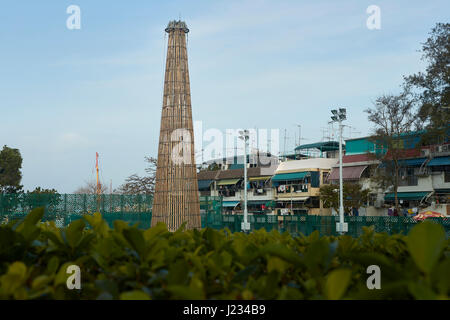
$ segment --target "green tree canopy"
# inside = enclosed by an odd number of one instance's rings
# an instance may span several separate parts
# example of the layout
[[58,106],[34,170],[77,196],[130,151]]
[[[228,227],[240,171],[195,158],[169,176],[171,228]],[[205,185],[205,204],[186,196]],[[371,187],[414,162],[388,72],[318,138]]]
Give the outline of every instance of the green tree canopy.
[[0,152],[0,193],[16,193],[22,191],[22,186],[20,184],[22,177],[21,169],[23,160],[19,150],[17,149],[10,148],[5,145]]
[[422,121],[427,132],[422,138],[423,144],[432,144],[441,143],[449,139],[450,108],[450,23],[438,23],[432,30],[429,37],[423,45],[422,50],[423,55],[422,59],[429,62],[424,72],[420,72],[410,76],[404,77],[406,85],[416,90],[416,94],[420,104],[420,108],[418,112],[418,118]]
[[399,183],[399,177],[401,166],[400,159],[404,158],[404,141],[406,137],[410,136],[416,119],[415,113],[416,105],[408,88],[398,95],[389,94],[378,97],[375,102],[374,107],[364,111],[368,114],[368,120],[374,124],[374,135],[370,138],[373,142],[387,150],[387,154],[383,152],[372,156],[380,159],[390,170],[380,170],[376,171],[372,178],[380,187],[387,188],[392,188],[395,195],[395,205],[398,211],[399,204],[398,203],[397,191]]
[[[366,203],[368,199],[369,191],[368,189],[362,189],[362,186],[358,183],[349,183],[347,182],[343,184],[344,212],[350,214],[353,207],[358,209]],[[323,185],[320,189],[320,199],[323,201],[324,207],[336,209],[334,210],[339,213],[339,185]]]

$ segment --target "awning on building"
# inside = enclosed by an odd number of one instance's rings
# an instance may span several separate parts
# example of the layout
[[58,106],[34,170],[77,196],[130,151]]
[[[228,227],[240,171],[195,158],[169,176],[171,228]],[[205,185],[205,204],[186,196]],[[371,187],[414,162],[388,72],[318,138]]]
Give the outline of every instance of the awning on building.
[[272,207],[276,206],[276,201],[272,200],[270,200],[266,202],[265,205],[267,207]]
[[441,166],[450,165],[450,157],[436,157],[438,158],[433,158],[428,164],[428,166]]
[[251,177],[250,176],[249,181],[265,181],[271,178],[271,176],[263,176],[261,177]]
[[[401,192],[397,193],[398,200],[415,200],[419,201],[426,197],[431,192]],[[394,193],[389,193],[385,195],[385,200],[395,200],[395,196]]]
[[233,207],[233,208],[237,206],[240,202],[238,201],[223,201],[222,204],[223,207]]
[[292,201],[291,198],[280,198],[276,200],[278,201],[284,201],[288,202],[293,201],[291,202],[300,201],[305,201],[309,199],[311,197],[295,197],[297,198],[292,198]]
[[209,189],[211,184],[212,184],[213,180],[198,180],[198,189],[201,190]]
[[221,180],[216,184],[220,186],[221,185],[234,185],[238,182],[239,182],[240,179],[223,179],[225,180]]
[[[399,166],[404,167],[420,167],[426,160],[426,158],[418,158],[414,159],[407,159],[399,160]],[[384,162],[382,163],[381,163],[379,167],[382,168],[386,167],[386,163]]]
[[293,172],[295,173],[291,173],[277,174],[276,175],[272,177],[272,181],[286,181],[299,180],[303,179],[310,174],[308,173],[310,172]]
[[418,159],[414,159],[400,160],[400,165],[405,166],[421,166],[426,160],[426,158],[416,158]]
[[[367,167],[368,166],[353,166],[351,167],[344,167],[342,168],[343,176],[343,180],[359,180],[363,172]],[[333,168],[330,175],[328,179],[331,180],[339,180],[339,168]]]
[[267,202],[267,200],[248,200],[248,204],[251,205],[265,205]]

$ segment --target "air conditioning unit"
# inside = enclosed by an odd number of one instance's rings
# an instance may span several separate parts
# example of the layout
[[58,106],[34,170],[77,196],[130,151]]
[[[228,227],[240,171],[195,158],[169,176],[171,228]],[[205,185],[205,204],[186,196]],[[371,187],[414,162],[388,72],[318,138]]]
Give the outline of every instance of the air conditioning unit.
[[442,146],[441,147],[442,151],[440,152],[449,152],[450,150],[450,145],[444,145]]

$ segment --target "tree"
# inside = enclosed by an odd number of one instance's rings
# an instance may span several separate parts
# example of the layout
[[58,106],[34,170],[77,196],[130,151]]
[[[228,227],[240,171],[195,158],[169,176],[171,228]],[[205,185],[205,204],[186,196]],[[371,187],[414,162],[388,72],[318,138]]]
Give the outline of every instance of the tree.
[[28,210],[39,207],[47,207],[50,211],[57,207],[60,202],[61,204],[62,199],[61,195],[54,189],[44,189],[40,187],[36,187],[32,192],[29,191],[25,194],[23,194],[23,202],[25,207],[29,208]]
[[152,157],[145,157],[145,162],[149,163],[145,171],[149,175],[142,177],[136,174],[134,174],[125,179],[125,183],[123,184],[117,189],[115,191],[121,194],[145,194],[152,195],[154,194],[156,175],[157,159]]
[[411,97],[409,90],[406,87],[403,92],[398,95],[383,95],[376,99],[374,108],[365,110],[368,115],[368,120],[375,125],[375,132],[371,139],[377,146],[381,146],[387,152],[376,153],[372,155],[382,161],[384,169],[376,171],[372,178],[375,183],[384,188],[388,188],[392,187],[395,197],[395,206],[398,212],[398,202],[397,191],[399,183],[399,173],[401,166],[400,160],[404,155],[404,149],[403,144],[405,140],[411,132],[414,123],[416,119],[414,111],[415,107],[414,101]]
[[22,189],[23,186],[20,184],[22,177],[21,169],[23,160],[19,150],[10,148],[5,145],[0,153],[0,193],[4,194],[11,193],[19,193]]
[[422,50],[423,54],[422,59],[428,62],[425,72],[420,72],[410,76],[404,77],[406,85],[417,90],[416,94],[420,102],[420,107],[417,114],[418,118],[422,121],[427,132],[422,137],[422,144],[432,144],[441,143],[449,139],[449,132],[448,128],[450,121],[450,23],[438,23],[432,30],[428,39],[423,45]]
[[[353,207],[358,209],[366,203],[369,195],[369,189],[362,189],[362,186],[358,183],[350,183],[346,182],[343,184],[344,212],[350,214]],[[339,212],[339,185],[323,185],[320,189],[320,199],[322,200],[325,207],[332,208],[337,212]]]
[[[92,181],[86,181],[84,186],[79,187],[78,189],[74,191],[74,194],[97,194],[97,186],[96,182],[91,180]],[[105,185],[100,183],[100,188],[101,186],[100,193],[102,194],[106,194],[109,192],[109,188]]]

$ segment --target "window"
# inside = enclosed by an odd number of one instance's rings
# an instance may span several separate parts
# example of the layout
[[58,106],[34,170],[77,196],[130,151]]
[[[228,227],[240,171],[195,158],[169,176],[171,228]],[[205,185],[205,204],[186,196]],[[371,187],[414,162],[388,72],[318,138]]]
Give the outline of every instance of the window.
[[401,168],[399,171],[399,186],[417,186],[418,184],[418,176],[415,174],[417,173],[415,169],[416,168]]
[[322,183],[324,184],[328,184],[328,174],[330,173],[326,172],[323,172],[322,175]]
[[444,172],[444,182],[446,183],[450,182],[450,171],[448,170]]

